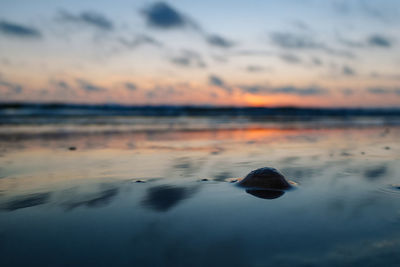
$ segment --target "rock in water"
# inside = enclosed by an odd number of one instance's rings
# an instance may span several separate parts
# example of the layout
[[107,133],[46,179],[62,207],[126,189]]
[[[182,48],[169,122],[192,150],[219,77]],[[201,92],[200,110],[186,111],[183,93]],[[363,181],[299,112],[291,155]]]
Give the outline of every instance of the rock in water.
[[279,190],[283,190],[291,188],[291,186],[286,180],[283,175],[273,168],[268,167],[264,167],[253,171],[248,174],[244,179],[239,182],[239,186],[250,188],[268,189]]

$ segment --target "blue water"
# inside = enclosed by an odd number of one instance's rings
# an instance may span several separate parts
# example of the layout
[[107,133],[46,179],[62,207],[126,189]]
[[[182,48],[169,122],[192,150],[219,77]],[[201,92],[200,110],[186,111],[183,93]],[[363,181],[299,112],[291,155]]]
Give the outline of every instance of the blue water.
[[[55,126],[44,125],[35,129],[24,125],[2,128],[0,160],[0,266],[397,266],[400,261],[400,168],[398,163],[400,158],[400,129],[397,125],[357,124],[357,128],[346,125],[323,127],[310,127],[313,125],[260,124],[256,127],[250,123],[233,124],[228,128],[215,128],[206,123],[197,130],[198,120],[187,118],[184,127],[166,128],[162,119],[144,131],[138,122],[127,130],[109,131],[88,125],[77,128],[63,122]],[[232,182],[254,169],[266,166],[277,167],[288,179],[298,183],[295,188],[269,199],[254,196]]]

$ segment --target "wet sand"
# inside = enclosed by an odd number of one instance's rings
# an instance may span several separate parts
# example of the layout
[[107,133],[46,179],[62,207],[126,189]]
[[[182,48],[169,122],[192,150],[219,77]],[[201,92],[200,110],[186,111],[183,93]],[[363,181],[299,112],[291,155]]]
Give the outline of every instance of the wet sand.
[[[365,265],[396,266],[400,259],[400,165],[400,127],[395,125],[353,124],[258,124],[244,122],[219,128],[206,123],[201,127],[189,121],[185,127],[169,127],[165,123],[145,128],[129,126],[110,131],[102,127],[94,126],[46,125],[33,131],[27,126],[0,127],[0,246],[2,266],[34,265],[49,266],[205,266],[231,265],[236,266],[343,266]],[[282,193],[248,192],[231,182],[264,165],[277,168],[284,176],[298,184],[295,189]]]

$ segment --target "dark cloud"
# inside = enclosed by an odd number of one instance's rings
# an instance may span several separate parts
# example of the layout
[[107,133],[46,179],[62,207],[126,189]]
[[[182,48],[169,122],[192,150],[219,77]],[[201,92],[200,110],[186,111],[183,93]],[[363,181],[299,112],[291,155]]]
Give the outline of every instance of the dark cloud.
[[[148,26],[155,28],[164,30],[184,28],[187,27],[193,30],[201,35],[205,40],[210,45],[222,48],[229,48],[235,45],[233,42],[219,35],[213,34],[209,34],[202,29],[197,23],[184,14],[177,10],[173,7],[167,3],[163,2],[156,2],[148,6],[140,13],[144,16]],[[190,64],[187,59],[179,58],[174,61],[178,64],[183,65]]]
[[310,87],[300,88],[292,86],[276,87],[272,87],[260,85],[254,85],[250,86],[240,86],[241,90],[245,92],[256,94],[280,94],[297,95],[304,96],[323,95],[327,93],[327,90],[317,87]]
[[324,48],[324,45],[315,41],[309,36],[297,34],[288,33],[274,32],[276,33],[271,33],[270,37],[272,42],[276,45],[282,48],[289,49],[319,49]]
[[232,41],[231,41],[221,36],[217,35],[213,34],[215,35],[210,35],[206,37],[207,42],[211,45],[223,48],[229,48],[235,45],[234,44]]
[[215,86],[220,87],[224,87],[225,85],[224,81],[219,77],[215,75],[210,75],[209,78],[209,84]]
[[77,82],[81,88],[82,89],[88,92],[96,92],[105,91],[106,89],[102,87],[95,85],[85,80],[81,79],[77,79]]
[[343,65],[342,72],[343,74],[347,76],[354,76],[356,74],[354,70],[355,69],[353,69],[350,67],[346,65],[344,67]]
[[208,76],[208,81],[210,85],[218,87],[225,90],[228,94],[232,93],[232,88],[228,85],[225,83],[223,79],[213,74],[212,74]]
[[136,84],[129,82],[127,82],[124,84],[126,89],[133,91],[135,91],[137,88]]
[[150,36],[142,34],[143,35],[138,35],[131,40],[128,40],[124,38],[121,38],[119,39],[120,43],[127,47],[132,48],[136,48],[140,46],[148,44],[156,47],[162,47],[163,45],[161,42]]
[[281,54],[280,57],[282,60],[288,63],[294,64],[301,63],[302,60],[297,56],[296,55],[285,53],[287,54]]
[[114,27],[113,22],[103,15],[99,13],[91,11],[86,11],[76,15],[70,13],[66,11],[60,11],[60,20],[68,22],[72,22],[84,24],[92,26],[102,30],[112,30]]
[[389,48],[393,45],[392,41],[388,38],[379,34],[374,34],[363,40],[359,41],[351,40],[344,38],[340,37],[338,38],[339,42],[340,42],[348,47],[353,48],[365,48],[372,47]]
[[270,38],[273,44],[279,47],[284,49],[299,50],[319,50],[331,55],[344,57],[348,58],[352,58],[356,57],[350,52],[341,50],[334,49],[321,42],[315,41],[313,37],[309,35],[301,33],[291,33],[275,32],[270,34]]
[[206,67],[206,65],[203,60],[200,54],[194,51],[188,50],[183,50],[180,55],[171,58],[170,61],[173,64],[185,67],[197,67],[202,68]]
[[72,88],[70,86],[66,81],[62,80],[51,80],[50,82],[51,86],[57,87],[58,88],[62,90],[68,90]]
[[373,35],[368,38],[368,44],[372,46],[384,47],[387,48],[392,46],[392,44],[390,40],[383,36],[379,35]]
[[60,88],[67,89],[69,89],[70,88],[68,83],[64,81],[60,80],[62,81],[58,81],[57,84]]
[[3,205],[2,209],[9,211],[13,211],[18,209],[27,208],[35,206],[44,204],[48,202],[50,197],[51,193],[47,192],[45,193],[38,193],[26,195],[24,195],[16,197],[12,200]]
[[39,30],[36,29],[32,27],[13,23],[12,22],[0,21],[0,32],[7,35],[12,36],[30,38],[40,38],[42,35]]
[[5,88],[11,93],[18,94],[22,93],[23,89],[21,85],[3,80],[1,76],[0,77],[0,88]]
[[144,15],[148,25],[152,27],[162,29],[166,29],[181,28],[192,24],[185,16],[168,4],[163,2],[157,2],[150,5],[142,11],[143,16]]
[[274,88],[270,90],[270,93],[287,94],[292,94],[305,96],[310,95],[319,95],[324,94],[327,92],[326,91],[320,88],[316,87],[301,88],[297,88],[293,86],[290,86],[286,87],[282,87]]

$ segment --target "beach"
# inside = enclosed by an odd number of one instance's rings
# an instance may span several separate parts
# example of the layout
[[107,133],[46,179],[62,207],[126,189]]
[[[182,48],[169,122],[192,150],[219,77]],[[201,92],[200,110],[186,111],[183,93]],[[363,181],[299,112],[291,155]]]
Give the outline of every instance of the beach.
[[[395,267],[399,259],[400,186],[398,181],[400,152],[400,126],[377,119],[355,119],[357,123],[335,119],[316,122],[286,122],[216,117],[149,118],[131,117],[115,118],[111,116],[100,123],[87,116],[85,126],[70,120],[57,123],[43,123],[33,128],[25,123],[1,125],[0,184],[0,248],[3,255],[0,260],[2,266],[44,265],[59,266],[87,265],[106,266],[291,266],[295,265],[326,266],[382,265]],[[236,181],[251,171],[266,166],[277,168],[289,181],[296,182],[294,188],[277,195],[254,195],[237,186]]]

